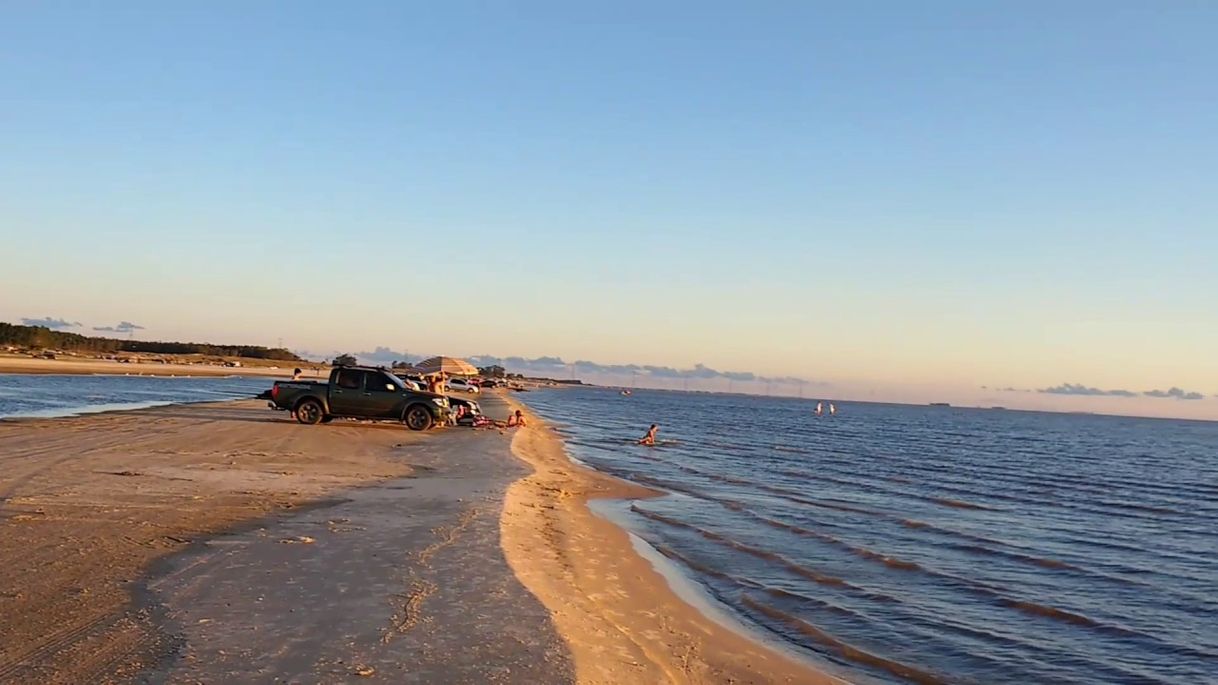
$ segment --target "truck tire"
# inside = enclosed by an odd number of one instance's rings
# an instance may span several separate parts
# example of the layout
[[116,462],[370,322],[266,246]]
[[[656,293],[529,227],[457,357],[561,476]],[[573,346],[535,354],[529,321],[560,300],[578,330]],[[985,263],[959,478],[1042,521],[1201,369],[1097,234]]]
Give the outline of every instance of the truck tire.
[[320,403],[316,400],[310,399],[306,399],[298,404],[295,410],[295,414],[299,423],[309,425],[315,425],[321,422],[324,418],[324,412]]
[[431,428],[434,423],[433,417],[429,409],[421,404],[415,404],[407,408],[404,414],[403,421],[409,429],[416,431],[423,431]]

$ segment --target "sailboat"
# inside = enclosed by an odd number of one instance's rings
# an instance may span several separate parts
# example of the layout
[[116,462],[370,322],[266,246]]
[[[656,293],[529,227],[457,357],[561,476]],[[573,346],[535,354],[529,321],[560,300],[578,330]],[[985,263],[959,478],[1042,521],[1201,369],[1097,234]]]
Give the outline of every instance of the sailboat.
[[835,416],[836,414],[836,408],[834,404],[830,402],[829,407],[829,412],[830,416]]
[[814,412],[816,416],[823,416],[823,402],[818,402]]

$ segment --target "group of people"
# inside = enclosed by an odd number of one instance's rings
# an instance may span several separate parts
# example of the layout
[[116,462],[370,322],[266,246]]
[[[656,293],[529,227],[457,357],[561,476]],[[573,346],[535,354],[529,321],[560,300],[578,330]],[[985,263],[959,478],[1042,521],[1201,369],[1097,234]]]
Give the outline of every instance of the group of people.
[[[521,410],[515,410],[506,421],[499,421],[491,419],[482,415],[475,416],[472,426],[476,428],[522,428],[527,426],[527,422]],[[457,419],[460,420],[460,414]],[[461,407],[462,411],[465,408]]]

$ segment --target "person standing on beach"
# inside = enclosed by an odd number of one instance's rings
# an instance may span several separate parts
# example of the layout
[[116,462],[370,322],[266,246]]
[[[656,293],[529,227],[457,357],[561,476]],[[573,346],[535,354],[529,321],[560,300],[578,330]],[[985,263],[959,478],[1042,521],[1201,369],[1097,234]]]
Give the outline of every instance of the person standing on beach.
[[[292,376],[290,381],[295,381],[300,380],[303,371],[299,368],[295,368]],[[294,408],[290,412],[290,418],[295,421],[297,418],[296,412]]]
[[656,436],[658,432],[658,425],[652,424],[644,437],[639,440],[637,444],[648,446],[654,446],[656,443]]

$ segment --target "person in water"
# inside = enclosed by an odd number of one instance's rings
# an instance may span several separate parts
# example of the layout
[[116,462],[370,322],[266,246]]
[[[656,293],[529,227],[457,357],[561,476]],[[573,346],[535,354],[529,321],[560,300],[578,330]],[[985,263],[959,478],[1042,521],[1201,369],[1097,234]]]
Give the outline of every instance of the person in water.
[[645,436],[638,441],[639,445],[654,446],[656,443],[656,436],[658,432],[658,425],[652,423]]

